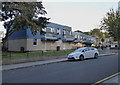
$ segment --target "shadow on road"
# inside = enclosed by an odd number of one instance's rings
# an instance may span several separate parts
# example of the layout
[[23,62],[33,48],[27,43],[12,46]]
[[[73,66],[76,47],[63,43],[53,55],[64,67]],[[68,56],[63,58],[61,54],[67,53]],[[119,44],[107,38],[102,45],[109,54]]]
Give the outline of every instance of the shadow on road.
[[87,58],[82,61],[80,60],[71,60],[73,59],[69,60],[66,60],[66,62],[82,62],[86,60],[97,59],[95,58]]

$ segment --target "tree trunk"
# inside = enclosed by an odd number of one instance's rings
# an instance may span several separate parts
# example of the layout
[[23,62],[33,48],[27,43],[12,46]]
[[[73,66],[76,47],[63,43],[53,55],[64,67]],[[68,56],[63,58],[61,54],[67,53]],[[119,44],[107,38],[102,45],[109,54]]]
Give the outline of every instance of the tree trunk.
[[2,45],[3,43],[2,47],[2,51],[8,51],[8,41],[7,37],[6,37],[2,39]]

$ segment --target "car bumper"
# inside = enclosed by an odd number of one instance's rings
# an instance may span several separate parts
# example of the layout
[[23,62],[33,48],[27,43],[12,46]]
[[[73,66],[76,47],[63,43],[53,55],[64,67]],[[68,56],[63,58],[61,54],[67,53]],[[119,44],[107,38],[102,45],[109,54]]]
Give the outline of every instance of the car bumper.
[[73,57],[68,57],[68,59],[76,59]]
[[75,58],[73,57],[68,57],[68,60],[75,60]]

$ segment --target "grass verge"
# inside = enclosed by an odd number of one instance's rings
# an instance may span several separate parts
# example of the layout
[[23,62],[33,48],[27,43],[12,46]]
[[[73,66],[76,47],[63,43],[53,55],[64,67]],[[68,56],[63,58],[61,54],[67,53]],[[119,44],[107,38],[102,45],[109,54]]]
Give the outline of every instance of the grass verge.
[[72,50],[63,50],[59,51],[53,51],[41,52],[43,51],[36,52],[32,52],[22,53],[8,52],[2,53],[2,58],[6,58],[19,57],[24,57],[29,56],[27,57],[32,56],[46,56],[44,55],[50,56],[55,55],[68,54],[74,51]]

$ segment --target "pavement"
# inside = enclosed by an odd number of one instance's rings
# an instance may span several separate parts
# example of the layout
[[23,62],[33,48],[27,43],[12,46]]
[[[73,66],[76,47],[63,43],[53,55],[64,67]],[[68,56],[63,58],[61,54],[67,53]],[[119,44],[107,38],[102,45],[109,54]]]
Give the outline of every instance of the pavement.
[[103,82],[104,83],[118,83],[118,85],[120,85],[120,74],[118,75],[113,77]]
[[[1,71],[9,70],[17,69],[21,68],[30,67],[34,66],[33,67],[35,66],[48,64],[60,62],[68,60],[66,59],[68,58],[65,58],[61,59],[57,59],[53,60],[41,61],[32,62],[26,63],[17,64],[9,65],[0,66],[0,71],[3,70]],[[2,67],[2,68],[1,69],[1,67]]]
[[104,85],[111,84],[116,85],[120,85],[120,72],[116,73],[105,78],[99,81],[98,81],[94,84],[92,85],[96,85],[101,84],[99,85],[104,84],[102,85],[106,84]]

